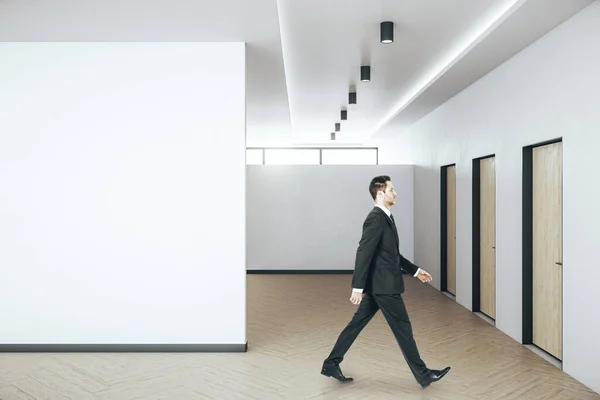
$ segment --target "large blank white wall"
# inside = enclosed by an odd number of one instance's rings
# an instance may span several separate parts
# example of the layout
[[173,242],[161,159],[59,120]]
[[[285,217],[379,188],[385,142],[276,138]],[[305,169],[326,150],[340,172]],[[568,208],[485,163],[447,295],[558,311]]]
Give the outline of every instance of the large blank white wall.
[[401,253],[409,259],[413,260],[413,166],[340,166],[318,165],[314,166],[298,165],[258,165],[247,167],[247,269],[252,270],[260,269],[275,270],[342,270],[354,269],[356,251],[361,235],[363,221],[375,204],[368,191],[370,180],[377,175],[387,175],[391,177],[398,195],[397,202],[392,211],[398,228]]
[[[469,309],[472,305],[472,201],[472,159],[489,154],[496,154],[497,204],[496,252],[497,306],[496,327],[521,342],[522,327],[522,147],[563,136],[564,282],[563,286],[564,344],[563,370],[600,393],[600,292],[598,288],[600,273],[597,251],[600,234],[600,189],[594,177],[598,166],[598,150],[600,146],[600,46],[600,2],[595,2],[581,12],[421,120],[393,142],[381,143],[380,161],[384,163],[415,163],[415,256],[417,262],[436,267],[434,272],[439,276],[440,242],[440,166],[452,163],[457,164],[457,301]],[[439,288],[439,279],[433,283]]]
[[245,344],[245,45],[241,43],[1,43],[0,48],[0,254],[0,344]]

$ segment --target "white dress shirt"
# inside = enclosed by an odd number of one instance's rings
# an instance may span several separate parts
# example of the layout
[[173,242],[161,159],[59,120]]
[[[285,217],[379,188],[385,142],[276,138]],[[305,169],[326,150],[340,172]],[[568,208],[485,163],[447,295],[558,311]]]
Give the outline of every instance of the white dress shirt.
[[[375,204],[376,207],[378,207],[384,211],[389,218],[390,218],[391,214],[390,210],[383,206],[379,204]],[[353,292],[363,293],[363,289],[361,288],[353,288]],[[418,277],[417,276],[421,270],[419,267],[418,269],[414,275],[412,276],[416,277]]]

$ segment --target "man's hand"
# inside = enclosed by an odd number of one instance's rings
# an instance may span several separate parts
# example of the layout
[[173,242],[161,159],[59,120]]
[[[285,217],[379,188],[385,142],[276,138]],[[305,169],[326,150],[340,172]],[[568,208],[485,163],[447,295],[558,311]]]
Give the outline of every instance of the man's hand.
[[353,292],[352,293],[350,300],[354,305],[358,305],[362,301],[363,295],[363,293]]
[[432,276],[427,272],[423,270],[420,270],[417,276],[422,282],[431,282],[432,280]]

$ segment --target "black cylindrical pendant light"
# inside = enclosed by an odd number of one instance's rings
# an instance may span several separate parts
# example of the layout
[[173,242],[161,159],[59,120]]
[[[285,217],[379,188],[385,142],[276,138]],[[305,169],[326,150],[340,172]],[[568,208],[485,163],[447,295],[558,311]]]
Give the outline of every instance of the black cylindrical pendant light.
[[335,131],[338,132],[339,132],[341,127],[340,124],[341,123],[335,123]]
[[350,92],[349,95],[349,104],[356,104],[357,102],[357,96],[356,92]]
[[365,82],[369,82],[371,80],[370,67],[371,66],[361,66],[361,81]]
[[380,39],[381,43],[387,44],[389,43],[393,43],[394,39],[394,23],[390,21],[386,21],[381,23],[380,28]]
[[333,132],[329,135],[331,135],[331,140],[335,140],[335,132]]
[[341,110],[341,120],[347,120],[347,110]]

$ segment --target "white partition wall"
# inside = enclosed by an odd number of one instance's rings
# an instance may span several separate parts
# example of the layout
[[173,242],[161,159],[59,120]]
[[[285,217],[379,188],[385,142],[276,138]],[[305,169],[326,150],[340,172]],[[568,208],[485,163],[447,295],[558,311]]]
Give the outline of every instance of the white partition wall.
[[128,350],[133,349],[244,350],[246,341],[245,194],[245,44],[238,43],[0,43],[0,93],[0,350]]
[[401,253],[409,259],[413,260],[413,168],[409,166],[345,165],[248,165],[247,173],[247,270],[352,270],[364,220],[374,204],[368,190],[371,179],[377,175],[390,175],[398,194],[397,204],[391,209],[398,228]]
[[428,115],[392,142],[380,143],[380,158],[382,162],[415,163],[415,261],[435,265],[438,273],[440,256],[440,166],[456,162],[457,179],[456,200],[457,228],[457,301],[471,309],[472,289],[472,159],[495,153],[497,198],[496,215],[496,327],[520,342],[523,330],[522,278],[523,186],[523,147],[558,138],[563,140],[563,365],[563,370],[600,394],[600,293],[598,289],[600,270],[597,251],[600,234],[600,190],[596,178],[600,140],[600,62],[600,2],[595,2]]

